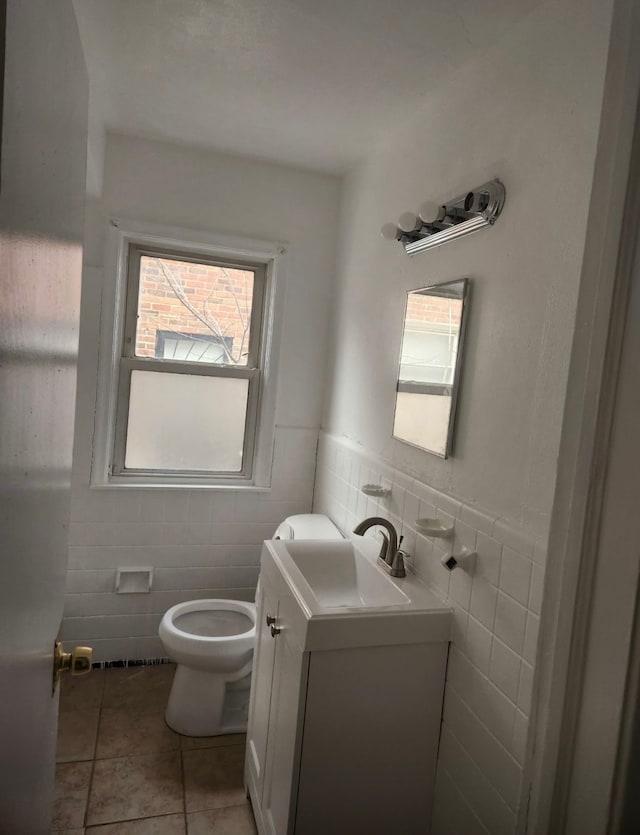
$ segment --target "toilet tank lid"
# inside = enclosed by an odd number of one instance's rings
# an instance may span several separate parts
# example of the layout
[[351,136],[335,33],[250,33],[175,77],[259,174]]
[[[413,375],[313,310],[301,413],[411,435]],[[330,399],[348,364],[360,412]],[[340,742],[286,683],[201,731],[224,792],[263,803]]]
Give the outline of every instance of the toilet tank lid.
[[273,538],[302,540],[309,539],[343,539],[342,534],[328,517],[323,514],[300,514],[287,517],[278,527]]

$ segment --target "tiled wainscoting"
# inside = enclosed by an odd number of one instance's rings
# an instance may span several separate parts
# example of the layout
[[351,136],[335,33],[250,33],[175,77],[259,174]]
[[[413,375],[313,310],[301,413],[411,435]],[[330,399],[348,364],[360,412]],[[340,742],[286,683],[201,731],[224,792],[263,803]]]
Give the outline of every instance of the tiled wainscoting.
[[[186,600],[209,597],[230,597],[249,600],[254,599],[262,540],[272,537],[276,526],[289,514],[309,512],[311,507],[318,430],[281,427],[276,431],[271,490],[260,492],[254,491],[93,489],[81,485],[72,492],[70,543],[63,635],[65,641],[92,645],[95,661],[160,657],[164,654],[156,632],[163,613],[174,604]],[[116,569],[120,566],[153,566],[153,585],[150,594],[115,594]]]
[[[532,695],[532,687],[546,550],[500,520],[437,491],[339,439],[323,433],[318,450],[314,511],[327,513],[345,534],[366,517],[379,515],[389,518],[404,536],[403,547],[412,557],[414,572],[449,602],[454,611],[454,624],[448,666],[432,835],[512,835],[517,820]],[[415,532],[415,519],[434,516],[455,527],[454,548],[462,546],[478,551],[477,563],[471,574],[459,568],[450,573],[439,562],[450,541],[432,540]],[[391,488],[391,497],[383,499],[367,497],[359,488],[366,483],[376,483]]]

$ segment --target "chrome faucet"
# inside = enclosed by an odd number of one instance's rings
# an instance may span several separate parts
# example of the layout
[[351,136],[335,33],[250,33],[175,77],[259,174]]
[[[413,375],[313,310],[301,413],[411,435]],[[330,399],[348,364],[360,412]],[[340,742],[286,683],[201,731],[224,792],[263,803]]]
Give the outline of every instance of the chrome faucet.
[[358,535],[362,535],[370,528],[376,526],[380,526],[386,529],[388,536],[383,534],[383,542],[380,553],[378,557],[378,563],[384,568],[386,572],[395,577],[402,577],[406,576],[403,556],[403,552],[399,550],[399,545],[397,533],[393,525],[387,520],[382,517],[371,517],[364,520],[354,528],[353,533]]

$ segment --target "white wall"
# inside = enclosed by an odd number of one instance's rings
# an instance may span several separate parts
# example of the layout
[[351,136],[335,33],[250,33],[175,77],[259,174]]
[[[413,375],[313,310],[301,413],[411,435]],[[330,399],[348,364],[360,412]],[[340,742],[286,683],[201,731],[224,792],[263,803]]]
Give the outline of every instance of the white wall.
[[[334,339],[313,507],[330,514],[346,533],[366,515],[387,515],[402,530],[417,573],[451,603],[455,616],[447,681],[433,825],[433,835],[512,833],[516,824],[531,702],[549,520],[553,501],[559,442],[600,115],[612,2],[572,0],[542,4],[485,54],[456,73],[420,104],[411,123],[402,126],[348,178],[343,205],[333,323]],[[453,458],[443,460],[391,439],[395,385],[406,291],[465,276],[471,279],[470,311]],[[506,184],[506,208],[495,226],[410,259],[399,246],[379,238],[380,225],[425,201],[453,197],[497,175]],[[458,570],[449,576],[439,562],[443,550],[415,531],[415,518],[435,514],[455,525],[455,545],[478,549],[478,565],[471,575]],[[393,488],[390,500],[373,502],[359,492],[360,484],[377,479]]]
[[[335,246],[340,184],[337,178],[255,161],[110,134],[107,138],[102,199],[89,199],[85,254],[71,536],[64,633],[65,639],[93,644],[98,660],[153,657],[163,654],[156,636],[160,615],[173,603],[196,597],[219,596],[253,597],[257,577],[260,545],[285,515],[310,510],[327,349],[327,324],[335,262]],[[276,413],[276,433],[272,488],[268,493],[194,490],[89,489],[89,478],[93,438],[102,283],[113,279],[103,271],[105,229],[108,216],[288,243],[287,270]],[[154,591],[145,595],[114,595],[115,568],[120,565],[151,565],[155,567]]]
[[[514,28],[503,41],[454,76],[421,105],[412,123],[397,131],[394,140],[369,157],[348,180],[341,229],[342,240],[334,319],[335,340],[330,378],[333,382],[323,425],[331,433],[351,439],[438,488],[486,508],[536,536],[546,533],[548,525],[593,163],[611,3],[574,2],[547,3]],[[464,276],[472,278],[471,299],[454,458],[444,461],[391,440],[395,386],[405,291]],[[423,200],[453,197],[497,175],[508,189],[505,209],[495,227],[409,259],[400,247],[379,238],[380,225],[407,210],[415,211]]]

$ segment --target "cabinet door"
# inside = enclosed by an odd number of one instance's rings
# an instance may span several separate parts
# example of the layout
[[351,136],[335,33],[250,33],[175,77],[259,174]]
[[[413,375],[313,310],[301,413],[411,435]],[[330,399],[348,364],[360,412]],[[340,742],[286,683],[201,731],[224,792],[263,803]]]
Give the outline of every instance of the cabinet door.
[[294,828],[301,744],[301,736],[308,669],[308,653],[304,655],[287,628],[289,612],[295,604],[291,598],[284,597],[280,599],[277,627],[280,631],[276,636],[272,695],[269,722],[269,735],[262,805],[263,818],[269,835],[286,835],[293,832]]
[[262,795],[268,739],[268,730],[276,643],[271,635],[271,622],[267,624],[267,618],[277,619],[278,599],[273,589],[264,580],[257,604],[257,636],[252,677],[252,684],[247,736],[247,762],[260,799]]

